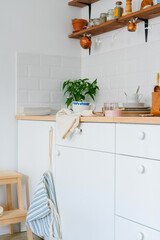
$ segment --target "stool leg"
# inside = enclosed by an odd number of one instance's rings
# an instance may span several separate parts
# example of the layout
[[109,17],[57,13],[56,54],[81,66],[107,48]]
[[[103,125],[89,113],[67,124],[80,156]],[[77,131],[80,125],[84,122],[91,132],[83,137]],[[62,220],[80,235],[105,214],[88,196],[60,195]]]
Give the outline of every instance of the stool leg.
[[27,226],[26,225],[27,232],[27,236],[28,240],[33,240],[33,237],[31,229]]
[[24,210],[24,206],[23,197],[22,189],[21,178],[18,178],[17,183],[17,189],[18,199],[19,209]]
[[[12,206],[12,201],[11,188],[11,184],[7,184],[6,187],[7,185],[7,202],[8,210],[11,210]],[[13,224],[11,224],[9,225],[10,233],[11,234],[15,233],[14,232],[13,228]]]

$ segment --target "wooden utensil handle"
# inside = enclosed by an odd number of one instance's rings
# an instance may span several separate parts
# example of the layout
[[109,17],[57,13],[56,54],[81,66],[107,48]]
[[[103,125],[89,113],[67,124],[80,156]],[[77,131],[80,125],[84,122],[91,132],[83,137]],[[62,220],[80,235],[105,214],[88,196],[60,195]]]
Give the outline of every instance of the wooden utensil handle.
[[157,73],[157,86],[159,86],[159,73]]

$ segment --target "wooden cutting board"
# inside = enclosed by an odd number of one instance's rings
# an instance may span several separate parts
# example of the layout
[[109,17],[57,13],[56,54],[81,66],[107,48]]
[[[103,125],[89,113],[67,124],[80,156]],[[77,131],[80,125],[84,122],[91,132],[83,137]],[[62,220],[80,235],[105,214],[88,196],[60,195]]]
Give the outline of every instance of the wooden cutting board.
[[139,116],[141,114],[150,114],[150,110],[148,111],[124,111],[126,110],[122,111],[122,116]]

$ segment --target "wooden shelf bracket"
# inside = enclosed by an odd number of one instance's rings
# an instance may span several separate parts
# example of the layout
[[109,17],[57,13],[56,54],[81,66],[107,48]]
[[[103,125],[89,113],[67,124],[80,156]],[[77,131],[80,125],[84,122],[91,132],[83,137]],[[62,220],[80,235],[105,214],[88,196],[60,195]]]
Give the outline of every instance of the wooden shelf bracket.
[[144,22],[145,36],[145,42],[149,41],[148,40],[148,30],[149,24],[149,20],[147,19],[139,18],[138,16],[138,19]]
[[[83,4],[89,7],[89,21],[90,23],[91,15],[91,4],[90,3],[86,3],[79,1],[78,2],[78,3]],[[89,55],[91,55],[91,46],[89,49]]]
[[91,4],[90,3],[86,3],[84,2],[78,1],[78,3],[85,5],[89,7],[89,22],[91,18]]

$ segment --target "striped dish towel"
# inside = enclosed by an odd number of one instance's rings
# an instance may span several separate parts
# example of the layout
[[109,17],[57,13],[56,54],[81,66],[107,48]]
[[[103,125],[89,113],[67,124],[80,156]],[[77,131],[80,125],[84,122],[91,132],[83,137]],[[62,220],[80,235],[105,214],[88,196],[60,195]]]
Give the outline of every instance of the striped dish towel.
[[43,176],[40,181],[34,194],[33,201],[32,201],[27,215],[26,224],[32,231],[33,233],[42,238],[47,239],[58,239],[58,240],[62,239],[60,220],[56,198],[54,183],[52,174],[49,170],[47,172],[43,174]]

